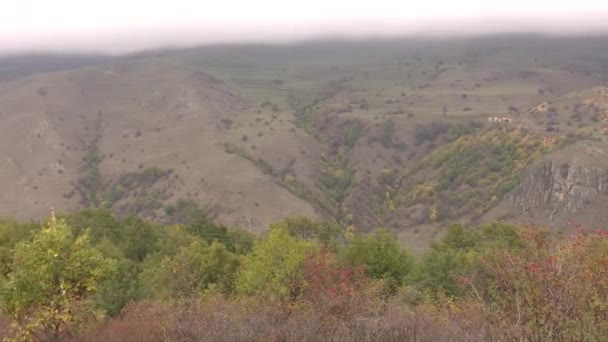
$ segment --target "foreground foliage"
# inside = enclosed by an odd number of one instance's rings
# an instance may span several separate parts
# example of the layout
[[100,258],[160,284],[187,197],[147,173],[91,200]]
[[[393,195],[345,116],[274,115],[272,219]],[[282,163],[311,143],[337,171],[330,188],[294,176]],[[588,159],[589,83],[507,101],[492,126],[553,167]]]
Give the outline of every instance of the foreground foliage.
[[65,332],[77,331],[88,315],[101,315],[90,304],[89,297],[97,290],[100,283],[112,276],[116,267],[114,260],[106,258],[97,250],[91,247],[87,235],[74,236],[69,226],[53,217],[45,227],[30,241],[23,241],[16,245],[13,263],[13,271],[7,275],[7,280],[1,285],[0,300],[2,310],[12,317],[20,336],[24,338],[35,337],[40,338],[48,336],[56,339]]
[[267,234],[260,237],[214,224],[200,215],[187,224],[163,226],[132,217],[117,218],[105,209],[89,209],[59,218],[52,217],[42,228],[9,220],[0,221],[1,268],[4,272],[0,280],[0,327],[4,337],[22,340],[55,340],[59,339],[141,341],[194,340],[388,340],[604,340],[608,335],[608,235],[602,231],[590,232],[580,231],[564,238],[539,230],[497,223],[476,228],[454,225],[448,227],[442,239],[432,245],[429,253],[417,261],[398,243],[393,232],[381,229],[366,235],[355,234],[334,223],[306,218],[292,218],[272,224]]

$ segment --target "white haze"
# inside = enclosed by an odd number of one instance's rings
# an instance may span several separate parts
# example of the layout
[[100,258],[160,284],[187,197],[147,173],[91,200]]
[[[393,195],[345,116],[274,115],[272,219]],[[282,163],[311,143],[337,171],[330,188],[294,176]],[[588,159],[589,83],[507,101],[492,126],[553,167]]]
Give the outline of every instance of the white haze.
[[272,0],[92,0],[0,0],[0,51],[8,52],[23,51],[101,51],[111,53],[120,53],[163,46],[182,46],[205,43],[232,42],[285,42],[325,36],[359,37],[415,35],[464,35],[486,33],[534,32],[552,34],[595,34],[608,32],[608,0],[553,1],[533,0],[490,1],[486,0],[416,0],[377,0],[373,1],[317,0],[300,1]]

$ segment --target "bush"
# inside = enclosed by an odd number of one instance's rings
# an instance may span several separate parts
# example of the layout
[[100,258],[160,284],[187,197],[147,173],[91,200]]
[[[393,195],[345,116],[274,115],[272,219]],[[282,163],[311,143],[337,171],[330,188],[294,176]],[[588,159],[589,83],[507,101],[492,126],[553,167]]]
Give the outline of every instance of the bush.
[[332,245],[345,242],[345,229],[340,225],[332,221],[315,219],[304,217],[291,217],[270,225],[270,229],[284,229],[291,235],[300,239],[317,241],[318,242],[327,245]]
[[79,331],[89,320],[93,320],[102,314],[90,299],[102,281],[113,277],[116,269],[115,260],[106,258],[96,249],[92,247],[86,235],[75,236],[63,219],[57,219],[53,216],[44,228],[34,235],[31,241],[22,241],[16,245],[13,267],[6,280],[0,284],[0,307],[3,313],[12,318],[19,340],[39,339],[44,340],[56,340]]
[[462,296],[471,288],[461,287],[458,280],[471,274],[478,265],[478,259],[480,255],[493,252],[493,248],[520,248],[522,244],[517,227],[510,225],[497,223],[480,227],[479,229],[468,228],[458,224],[448,226],[445,234],[439,243],[432,243],[430,252],[426,255],[412,279],[422,288],[452,296]]
[[576,234],[567,239],[558,239],[537,230],[524,230],[522,234],[524,245],[519,249],[496,249],[481,259],[481,270],[471,278],[465,279],[463,283],[477,289],[480,303],[484,303],[487,324],[492,327],[495,334],[510,340],[518,339],[531,340],[601,340],[608,335],[608,282],[605,276],[605,271],[608,266],[608,237],[605,232],[583,233]]
[[217,241],[210,244],[195,239],[189,246],[180,248],[176,255],[165,257],[159,265],[151,265],[151,277],[144,285],[152,287],[148,292],[158,298],[172,298],[195,297],[211,290],[229,294],[234,290],[234,277],[240,262],[239,258],[226,249],[225,245]]
[[458,312],[453,308],[447,306],[441,310],[423,307],[409,308],[395,301],[388,302],[371,298],[354,302],[350,307],[351,316],[342,317],[338,314],[320,315],[319,307],[301,306],[289,307],[265,301],[258,298],[235,300],[229,300],[216,296],[202,301],[198,300],[181,301],[170,303],[155,301],[145,301],[132,303],[127,306],[120,317],[110,321],[84,337],[84,341],[165,341],[194,340],[217,341],[239,341],[244,340],[267,341],[416,341],[473,341],[489,339],[478,323],[479,314],[472,310]]
[[270,230],[266,239],[260,240],[254,244],[252,252],[243,259],[243,267],[239,272],[236,279],[236,288],[239,293],[246,294],[259,294],[270,299],[295,299],[300,295],[303,284],[302,268],[307,255],[318,249],[318,245],[314,242],[297,238],[289,234],[287,230],[280,226]]
[[413,269],[414,265],[413,257],[404,249],[398,243],[394,234],[385,229],[378,229],[374,233],[367,236],[356,236],[345,248],[343,252],[343,257],[354,265],[360,265],[364,267],[367,275],[373,279],[384,280],[388,282],[389,290],[393,291],[403,283],[405,279]]

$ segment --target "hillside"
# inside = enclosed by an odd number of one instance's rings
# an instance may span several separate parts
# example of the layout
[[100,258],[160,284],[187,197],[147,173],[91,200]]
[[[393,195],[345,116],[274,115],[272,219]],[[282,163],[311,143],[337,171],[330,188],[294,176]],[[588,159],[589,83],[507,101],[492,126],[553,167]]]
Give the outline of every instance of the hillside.
[[[181,222],[192,207],[200,206],[220,222],[257,231],[265,230],[269,223],[291,215],[323,216],[365,232],[381,225],[398,231],[403,241],[413,246],[424,246],[451,221],[474,222],[499,218],[515,219],[528,201],[509,199],[530,197],[536,183],[528,177],[548,154],[564,163],[574,157],[570,144],[605,143],[608,103],[605,83],[608,79],[608,40],[604,38],[553,38],[534,36],[495,36],[482,38],[439,40],[316,41],[292,45],[250,45],[214,46],[141,54],[118,59],[90,61],[92,65],[63,70],[30,68],[49,72],[0,77],[0,147],[2,151],[0,180],[6,187],[0,198],[0,215],[29,219],[46,217],[51,206],[63,211],[92,206],[109,206],[119,215],[135,214],[160,222]],[[571,214],[594,218],[589,225],[608,219],[601,209],[582,201]],[[555,224],[554,217],[535,215],[538,224]]]
[[81,54],[28,54],[24,55],[18,54],[10,54],[6,56],[0,55],[0,82],[4,82],[26,77],[30,75],[42,72],[47,72],[65,70],[88,66],[110,61],[115,58],[103,55]]
[[[313,214],[311,206],[278,186],[254,163],[227,152],[226,141],[237,134],[227,130],[232,117],[246,118],[243,108],[245,102],[225,89],[220,81],[202,73],[157,63],[138,62],[104,66],[42,75],[3,84],[0,93],[3,160],[1,178],[5,188],[2,197],[2,214],[26,219],[47,215],[51,206],[64,210],[110,202],[118,212],[131,212],[153,218],[163,214],[163,207],[180,199],[188,199],[201,203],[222,214],[222,219],[232,224],[262,226],[282,215],[291,213]],[[257,221],[251,222],[250,211],[257,212],[253,216]],[[299,139],[290,137],[291,143],[297,144]]]

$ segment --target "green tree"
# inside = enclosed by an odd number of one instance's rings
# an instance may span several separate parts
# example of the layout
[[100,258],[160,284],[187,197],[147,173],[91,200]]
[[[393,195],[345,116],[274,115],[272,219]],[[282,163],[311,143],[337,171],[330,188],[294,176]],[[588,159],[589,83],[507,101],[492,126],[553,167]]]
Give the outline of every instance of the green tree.
[[161,236],[163,227],[144,220],[136,216],[131,216],[122,221],[122,230],[121,234],[120,245],[125,257],[135,261],[140,262],[144,260],[146,256],[154,251],[155,245],[158,240]]
[[232,293],[234,286],[234,278],[240,263],[240,257],[230,252],[221,242],[212,242],[209,246],[206,242],[198,240],[187,247],[181,248],[177,254],[171,257],[165,257],[159,265],[147,265],[152,267],[150,279],[142,285],[151,287],[150,293],[155,296],[172,298],[181,297],[192,297],[213,289],[225,293]]
[[285,229],[289,234],[302,239],[315,240],[321,243],[330,243],[345,242],[345,231],[342,226],[334,222],[326,220],[320,220],[307,217],[290,217],[276,223],[271,224],[270,229]]
[[189,232],[187,228],[181,225],[164,226],[162,237],[156,241],[154,248],[154,254],[148,256],[148,259],[155,259],[158,263],[166,256],[172,256],[178,253],[178,252],[182,247],[186,247],[195,241],[200,239]]
[[207,217],[207,213],[206,210],[200,207],[199,204],[191,200],[185,199],[180,199],[174,204],[165,206],[164,210],[167,217],[167,223],[172,224],[188,224],[198,218]]
[[239,293],[246,294],[254,294],[258,293],[270,298],[281,299],[295,299],[300,293],[302,287],[303,271],[304,262],[308,254],[319,250],[319,245],[315,241],[299,239],[291,234],[284,227],[276,226],[269,231],[268,237],[256,242],[251,253],[244,258],[243,267],[237,275],[236,288]]
[[354,265],[363,265],[366,269],[367,275],[374,279],[382,279],[388,282],[389,288],[392,290],[401,285],[406,277],[412,270],[414,265],[413,258],[408,251],[401,247],[393,233],[385,229],[378,229],[375,233],[365,236],[357,236],[351,242],[343,251],[343,256]]
[[13,270],[0,288],[0,301],[2,311],[12,317],[21,337],[27,339],[35,337],[39,339],[50,338],[57,339],[63,334],[78,328],[86,317],[102,314],[92,304],[90,297],[98,288],[100,283],[114,274],[116,267],[115,261],[105,257],[97,250],[91,246],[87,235],[75,236],[63,219],[57,219],[53,216],[45,227],[29,241],[23,241],[16,245]]
[[126,258],[117,258],[117,267],[116,276],[99,283],[98,288],[93,298],[96,306],[101,309],[110,316],[114,316],[120,313],[122,309],[128,302],[142,298],[143,295],[139,281],[139,275],[143,269],[141,264]]
[[450,225],[446,230],[445,234],[440,242],[431,244],[431,250],[424,258],[414,279],[420,287],[435,291],[439,290],[451,296],[461,296],[468,290],[459,285],[457,280],[461,277],[471,274],[475,268],[479,266],[479,258],[492,253],[499,249],[511,249],[516,250],[522,248],[523,244],[517,227],[509,224],[493,223],[476,229],[463,226],[459,224]]
[[225,241],[227,236],[228,228],[225,226],[213,223],[204,216],[198,216],[186,225],[186,229],[192,234],[205,240],[210,241],[216,240],[221,241]]
[[229,230],[228,235],[228,242],[225,246],[232,252],[240,255],[244,255],[250,253],[253,247],[255,240],[255,236],[251,233],[247,231],[242,229],[237,228]]
[[66,222],[72,229],[74,234],[78,235],[87,231],[88,234],[92,243],[96,243],[105,238],[115,242],[119,241],[121,232],[121,223],[115,217],[111,210],[101,207],[97,208],[89,208],[74,212],[64,216]]
[[37,230],[40,226],[35,223],[29,223],[23,224],[11,219],[0,219],[0,279],[7,276],[11,272],[13,261],[14,249],[17,243],[30,237],[33,231]]
[[252,234],[240,229],[230,229],[223,225],[214,223],[204,216],[198,216],[185,226],[186,230],[187,231],[194,236],[203,239],[209,243],[216,241],[223,243],[227,249],[234,253],[245,254],[250,251],[253,245],[254,237]]

